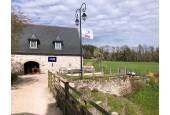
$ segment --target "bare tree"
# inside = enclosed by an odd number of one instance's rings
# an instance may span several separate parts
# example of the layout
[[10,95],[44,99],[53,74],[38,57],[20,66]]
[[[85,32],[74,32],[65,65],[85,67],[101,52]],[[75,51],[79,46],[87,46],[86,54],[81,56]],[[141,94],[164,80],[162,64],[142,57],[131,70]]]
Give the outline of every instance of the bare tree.
[[19,35],[23,32],[23,28],[27,27],[27,26],[31,21],[30,17],[29,19],[28,16],[24,15],[24,13],[15,9],[13,5],[11,7],[11,50],[12,52],[16,50],[17,46],[17,43]]

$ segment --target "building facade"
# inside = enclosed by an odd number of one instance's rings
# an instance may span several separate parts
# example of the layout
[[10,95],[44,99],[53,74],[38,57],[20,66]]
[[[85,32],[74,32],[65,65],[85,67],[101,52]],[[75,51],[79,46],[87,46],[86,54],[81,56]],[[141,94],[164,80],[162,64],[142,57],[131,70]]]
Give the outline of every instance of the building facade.
[[11,59],[11,71],[12,73],[25,74],[33,74],[46,73],[49,71],[48,70],[61,73],[67,73],[68,70],[75,69],[80,69],[80,41],[77,28],[59,27],[55,26],[35,25],[29,25],[29,26],[25,28],[23,32],[18,39],[18,47],[16,51],[12,52]]

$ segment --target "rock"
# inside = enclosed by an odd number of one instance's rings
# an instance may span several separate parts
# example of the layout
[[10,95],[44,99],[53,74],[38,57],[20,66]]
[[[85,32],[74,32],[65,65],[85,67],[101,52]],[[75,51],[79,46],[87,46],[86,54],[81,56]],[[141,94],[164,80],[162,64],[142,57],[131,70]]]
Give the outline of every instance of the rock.
[[96,104],[98,104],[102,103],[102,101],[96,101]]
[[134,76],[134,78],[140,78],[140,76]]
[[118,115],[120,113],[114,112],[110,113],[113,115]]

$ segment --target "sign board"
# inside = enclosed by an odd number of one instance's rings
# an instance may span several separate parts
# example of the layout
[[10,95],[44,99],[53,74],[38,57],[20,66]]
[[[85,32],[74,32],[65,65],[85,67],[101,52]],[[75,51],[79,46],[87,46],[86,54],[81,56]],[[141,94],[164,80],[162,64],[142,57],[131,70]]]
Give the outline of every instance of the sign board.
[[55,57],[48,57],[48,62],[56,62],[57,60],[57,58]]

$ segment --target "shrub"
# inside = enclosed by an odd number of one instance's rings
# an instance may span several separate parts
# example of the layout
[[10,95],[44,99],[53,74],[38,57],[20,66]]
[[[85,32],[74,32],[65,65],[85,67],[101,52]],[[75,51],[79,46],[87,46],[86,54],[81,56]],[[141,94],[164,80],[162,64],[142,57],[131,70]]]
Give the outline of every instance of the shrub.
[[132,92],[139,92],[144,86],[144,82],[140,81],[136,81],[133,79],[131,79],[131,82]]
[[95,88],[91,91],[94,93],[98,92],[99,91]]
[[18,77],[18,75],[14,73],[12,73],[11,76],[11,81],[13,81],[17,79]]
[[159,81],[158,77],[153,76],[152,78],[151,76],[149,83],[150,85],[154,85],[154,84],[159,82]]

